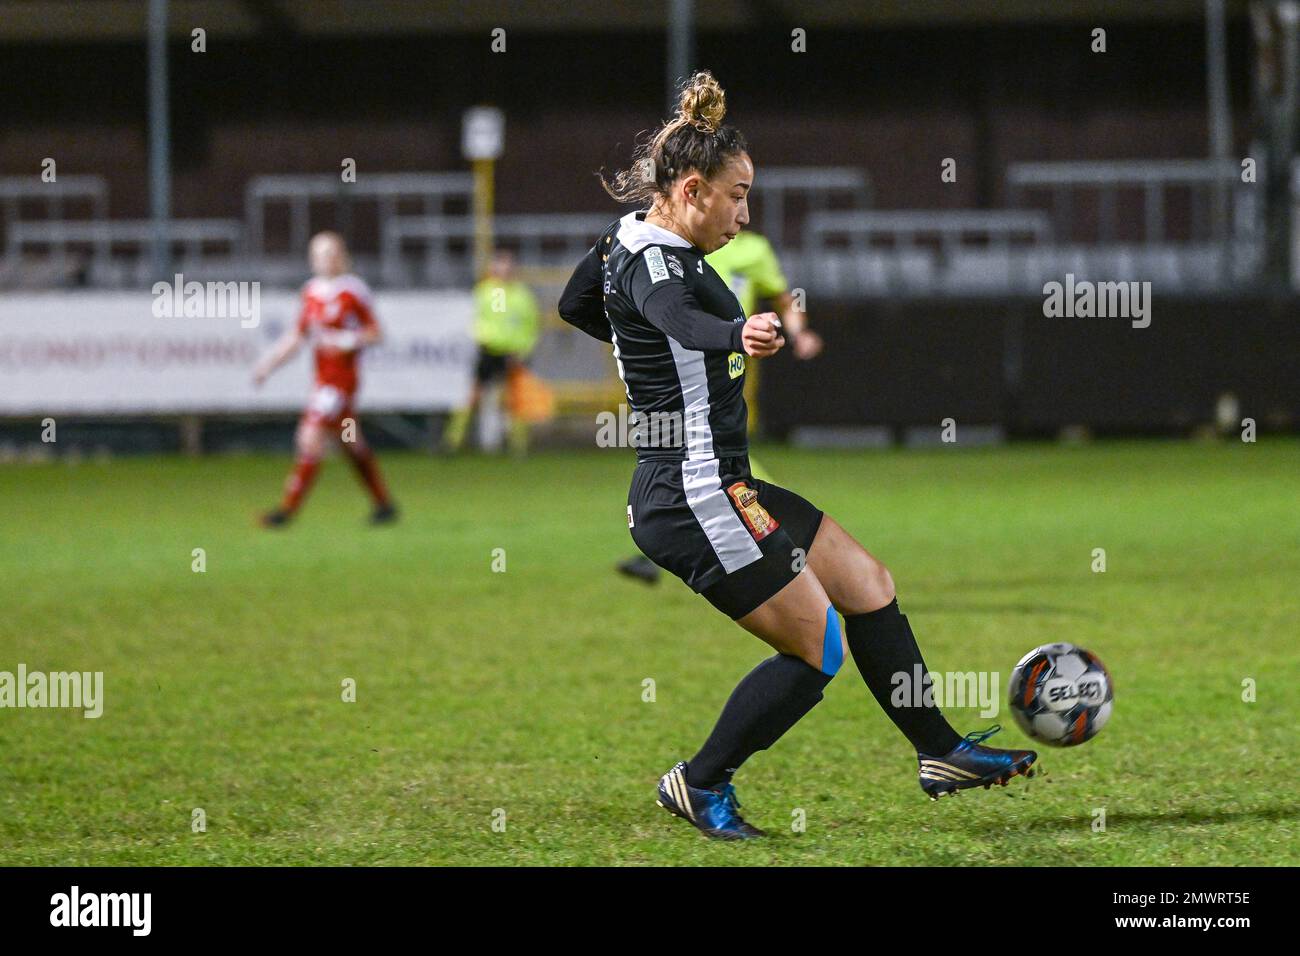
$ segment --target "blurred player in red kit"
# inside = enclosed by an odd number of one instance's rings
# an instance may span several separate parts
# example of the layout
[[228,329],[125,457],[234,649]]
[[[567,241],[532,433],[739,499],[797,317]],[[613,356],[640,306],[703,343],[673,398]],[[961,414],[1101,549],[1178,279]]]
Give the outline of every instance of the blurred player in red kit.
[[375,458],[360,430],[353,404],[359,385],[359,356],[363,349],[379,342],[382,336],[372,311],[370,290],[362,280],[351,273],[346,246],[338,233],[322,232],[312,238],[308,251],[313,277],[303,288],[300,314],[296,323],[265,355],[254,370],[254,383],[260,386],[272,372],[289,360],[306,341],[311,340],[315,351],[315,382],[296,434],[297,461],[286,483],[285,495],[279,507],[263,515],[262,524],[267,527],[284,526],[297,511],[316,477],[327,438],[339,436],[341,447],[375,502],[370,521],[378,525],[395,520],[397,513],[380,476]]

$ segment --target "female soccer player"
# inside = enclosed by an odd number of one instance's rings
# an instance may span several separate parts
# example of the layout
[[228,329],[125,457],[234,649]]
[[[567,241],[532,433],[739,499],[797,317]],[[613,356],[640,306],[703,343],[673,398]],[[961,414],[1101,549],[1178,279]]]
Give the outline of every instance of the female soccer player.
[[380,342],[382,335],[373,315],[370,290],[361,279],[351,273],[346,247],[338,233],[322,232],[313,237],[309,246],[309,258],[314,277],[303,286],[300,314],[295,324],[258,363],[253,378],[259,387],[273,371],[289,360],[310,337],[315,341],[315,383],[296,433],[297,461],[288,479],[282,504],[262,517],[262,525],[273,528],[285,525],[295,515],[317,474],[327,438],[338,436],[343,450],[375,503],[370,522],[380,525],[395,520],[397,513],[380,476],[374,455],[363,438],[353,405],[359,387],[358,360],[362,349]]
[[[723,246],[708,255],[706,261],[735,294],[740,303],[743,314],[753,314],[760,297],[770,299],[779,316],[783,338],[791,341],[797,360],[814,359],[824,347],[820,335],[808,327],[807,317],[802,308],[797,307],[773,248],[767,239],[750,230],[745,230]],[[616,567],[619,572],[650,585],[658,584],[660,568],[642,554],[622,560]],[[757,401],[757,367],[746,370],[744,396],[749,413],[748,429],[751,434],[755,431],[754,405]],[[753,476],[769,482],[773,479],[751,457],[749,464]]]
[[736,297],[703,258],[735,237],[748,221],[746,200],[755,170],[740,132],[723,124],[725,93],[709,72],[699,72],[683,86],[677,115],[640,147],[634,165],[603,184],[616,199],[650,206],[613,222],[578,266],[564,291],[558,311],[565,320],[612,346],[633,413],[658,425],[640,446],[628,498],[627,519],[632,538],[643,552],[777,652],[750,672],[733,691],[708,739],[691,760],[679,762],[658,781],[658,804],[716,839],[743,839],[763,834],[740,817],[731,777],[752,753],[768,748],[816,704],[843,660],[845,643],[837,613],[845,615],[847,644],[870,692],[918,752],[920,785],[932,798],[1029,772],[1037,754],[980,745],[997,728],[963,737],[952,729],[923,687],[894,696],[899,680],[927,672],[907,619],[899,610],[890,572],[830,517],[793,492],[753,477],[748,464],[744,389],[745,361],[772,355],[786,343],[774,313],[745,316]]

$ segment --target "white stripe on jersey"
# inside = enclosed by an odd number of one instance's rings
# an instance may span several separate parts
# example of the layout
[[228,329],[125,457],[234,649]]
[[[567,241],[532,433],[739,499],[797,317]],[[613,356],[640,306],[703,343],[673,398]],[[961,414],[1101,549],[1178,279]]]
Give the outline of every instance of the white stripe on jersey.
[[687,459],[682,464],[682,477],[687,502],[725,570],[729,574],[762,558],[762,552],[732,507],[722,489],[719,474],[719,462],[714,453],[709,417],[710,407],[704,353],[687,349],[668,336],[682,391]]
[[620,379],[624,386],[624,390],[628,400],[629,413],[633,407],[632,398],[628,384],[622,359],[617,335],[611,324],[611,333],[612,351],[616,364],[617,372]]

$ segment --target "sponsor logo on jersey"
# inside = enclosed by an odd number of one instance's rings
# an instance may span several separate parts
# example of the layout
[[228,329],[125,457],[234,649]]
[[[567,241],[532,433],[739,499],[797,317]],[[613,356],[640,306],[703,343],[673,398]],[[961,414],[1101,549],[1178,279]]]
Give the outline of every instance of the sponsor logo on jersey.
[[644,253],[644,257],[647,263],[652,284],[670,278],[664,259],[663,253],[659,247],[649,247]]
[[779,527],[779,523],[770,514],[758,501],[758,492],[741,481],[728,486],[727,491],[755,541],[761,541]]
[[729,353],[727,368],[730,379],[736,379],[745,372],[745,362],[743,354],[736,352]]
[[703,265],[704,263],[702,258],[697,261],[697,272],[702,275],[703,271]]
[[666,254],[667,265],[670,271],[679,278],[684,278],[684,269],[680,261],[676,257],[671,254]]

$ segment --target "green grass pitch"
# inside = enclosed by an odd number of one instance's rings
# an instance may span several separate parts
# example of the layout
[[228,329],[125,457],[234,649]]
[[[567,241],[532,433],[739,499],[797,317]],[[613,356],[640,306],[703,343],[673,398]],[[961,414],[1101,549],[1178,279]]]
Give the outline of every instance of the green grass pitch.
[[[1117,704],[1108,728],[1078,749],[1040,749],[1041,776],[930,803],[918,788],[914,756],[847,662],[819,707],[736,778],[747,817],[773,834],[750,845],[713,844],[653,805],[656,777],[699,745],[732,687],[767,651],[673,578],[652,589],[612,574],[613,563],[633,550],[624,519],[632,452],[540,455],[526,461],[387,455],[380,462],[405,514],[395,528],[366,527],[366,503],[345,462],[331,458],[297,525],[279,534],[256,529],[252,517],[278,497],[289,458],[146,459],[0,466],[0,669],[104,671],[104,715],[94,720],[70,710],[0,710],[0,864],[815,864],[1294,865],[1300,862],[1300,807],[1290,750],[1299,721],[1300,445],[1289,439],[1249,444],[1137,443],[854,453],[762,449],[756,456],[778,479],[826,509],[890,566],[930,669],[999,671],[1003,695],[1011,666],[1034,645],[1066,639],[1098,652],[1114,676]],[[1003,705],[995,746],[1026,743]],[[962,733],[994,723],[969,708],[948,713]],[[1092,572],[1093,548],[1106,549],[1106,573]],[[206,550],[206,572],[191,571],[193,548]],[[194,808],[206,814],[206,832],[192,832]],[[1255,681],[1257,700],[1242,701],[1244,679]],[[357,701],[342,701],[342,681],[351,678]],[[504,549],[505,573],[493,572],[494,549]]]

